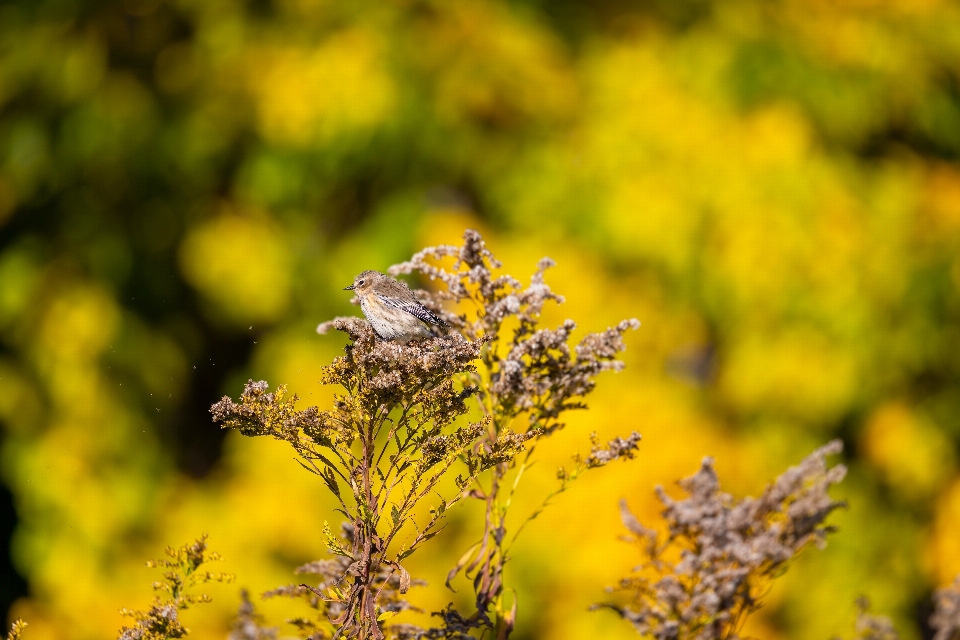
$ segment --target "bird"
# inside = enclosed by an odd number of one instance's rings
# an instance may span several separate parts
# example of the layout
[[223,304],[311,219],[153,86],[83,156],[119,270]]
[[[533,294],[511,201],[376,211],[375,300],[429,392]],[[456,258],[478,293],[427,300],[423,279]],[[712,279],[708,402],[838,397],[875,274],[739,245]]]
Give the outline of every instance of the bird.
[[406,284],[378,271],[368,270],[359,274],[355,279],[353,284],[343,289],[353,291],[359,299],[362,312],[369,322],[375,333],[381,340],[396,341],[404,344],[412,340],[439,336],[430,326],[447,327],[450,326],[420,302]]

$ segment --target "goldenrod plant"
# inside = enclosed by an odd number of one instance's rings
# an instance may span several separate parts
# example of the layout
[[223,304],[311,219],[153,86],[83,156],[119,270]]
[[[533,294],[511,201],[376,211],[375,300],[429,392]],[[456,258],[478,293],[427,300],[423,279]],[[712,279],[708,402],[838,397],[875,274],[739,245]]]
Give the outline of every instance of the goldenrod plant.
[[621,501],[622,520],[645,558],[634,574],[621,580],[615,591],[628,597],[627,603],[598,605],[613,610],[634,626],[640,634],[660,640],[738,640],[747,617],[762,606],[762,599],[774,581],[797,555],[810,545],[825,547],[827,534],[835,530],[824,522],[831,512],[845,504],[830,497],[828,490],[842,480],[848,471],[842,463],[828,468],[826,456],[842,452],[842,442],[836,440],[818,449],[781,475],[757,498],[736,499],[721,490],[713,459],[704,459],[698,473],[678,483],[688,497],[672,499],[661,486],[656,492],[664,507],[662,515],[667,525],[667,535],[662,538],[655,529],[644,527]]
[[[468,497],[485,501],[487,509],[480,540],[450,573],[447,584],[462,568],[475,573],[476,610],[465,614],[450,609],[440,614],[444,627],[425,631],[401,624],[388,633],[406,637],[458,637],[472,627],[495,627],[505,638],[513,627],[517,610],[502,607],[503,567],[508,558],[505,520],[510,498],[501,491],[506,473],[516,468],[518,481],[538,441],[563,427],[562,416],[568,410],[586,408],[581,399],[593,389],[596,374],[623,367],[616,357],[625,347],[622,334],[640,323],[631,319],[601,333],[587,335],[573,350],[566,344],[576,324],[569,320],[557,329],[541,329],[538,318],[545,303],[564,301],[544,283],[544,270],[553,263],[545,258],[527,288],[507,274],[494,274],[501,267],[477,231],[467,230],[462,247],[443,246],[424,249],[409,262],[390,268],[391,274],[418,272],[447,286],[445,290],[416,292],[420,299],[454,329],[452,334],[404,344],[379,339],[367,321],[354,317],[334,319],[319,326],[317,331],[340,330],[351,338],[344,354],[322,370],[321,382],[342,388],[330,409],[296,409],[296,398],[282,385],[272,392],[265,381],[248,383],[238,401],[225,397],[211,408],[214,420],[247,436],[268,436],[290,443],[304,467],[319,478],[340,504],[338,511],[346,520],[338,537],[327,523],[323,534],[333,559],[301,567],[301,572],[321,575],[320,585],[289,585],[270,594],[306,597],[317,615],[295,621],[305,635],[385,638],[383,622],[410,605],[403,599],[413,580],[402,562],[440,532],[446,510]],[[582,471],[633,456],[641,437],[636,432],[603,448],[595,442],[590,455],[577,461],[574,473],[561,473],[561,490]],[[447,497],[434,494],[446,476],[455,477],[455,489]],[[473,398],[481,408],[478,421],[463,419]],[[417,522],[417,506],[433,500],[428,519]],[[434,264],[449,257],[449,270]],[[449,301],[458,305],[454,312],[444,307]]]

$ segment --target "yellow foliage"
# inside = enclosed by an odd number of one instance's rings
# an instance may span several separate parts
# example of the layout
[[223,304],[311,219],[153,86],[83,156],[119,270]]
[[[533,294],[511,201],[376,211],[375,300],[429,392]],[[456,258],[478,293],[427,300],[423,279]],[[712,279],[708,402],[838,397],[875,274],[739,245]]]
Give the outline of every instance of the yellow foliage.
[[922,221],[926,223],[920,230],[921,237],[926,237],[932,240],[943,240],[944,233],[949,238],[955,238],[960,232],[960,171],[948,165],[935,165],[929,170],[924,190],[924,203],[927,215]]
[[954,457],[949,440],[937,425],[932,424],[915,410],[902,403],[891,402],[878,408],[868,421],[861,437],[862,449],[868,461],[880,469],[893,490],[912,500],[929,499],[956,470]]
[[118,324],[119,314],[115,300],[105,291],[94,285],[80,285],[63,289],[51,302],[43,314],[40,325],[37,345],[42,355],[55,361],[60,365],[67,363],[84,364],[96,358],[104,349],[108,348]]
[[856,390],[856,366],[851,356],[836,349],[822,334],[809,330],[796,330],[778,335],[747,335],[742,337],[729,355],[729,361],[722,374],[719,383],[728,397],[739,409],[748,413],[768,411],[774,408],[815,424],[822,424],[836,417],[850,402]]
[[366,30],[355,29],[334,34],[314,49],[281,44],[258,48],[250,53],[247,68],[249,86],[258,107],[260,129],[263,135],[272,141],[299,146],[371,128],[383,121],[395,106],[394,86],[384,67],[382,46],[376,33]]
[[553,120],[569,117],[576,102],[576,87],[558,44],[532,20],[526,20],[497,3],[469,1],[453,3],[435,3],[435,19],[422,21],[412,33],[415,44],[412,54],[424,70],[437,78],[436,107],[440,116],[456,122],[475,119],[495,125],[511,125],[522,119]]
[[278,228],[264,219],[251,216],[242,216],[229,212],[193,227],[180,246],[180,265],[184,277],[229,320],[238,323],[271,321],[280,317],[290,303],[290,257],[286,238]]

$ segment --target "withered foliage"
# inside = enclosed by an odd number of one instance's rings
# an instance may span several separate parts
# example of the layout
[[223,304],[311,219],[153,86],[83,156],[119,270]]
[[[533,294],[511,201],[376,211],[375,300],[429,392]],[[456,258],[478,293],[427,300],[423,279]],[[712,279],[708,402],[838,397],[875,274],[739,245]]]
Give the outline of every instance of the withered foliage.
[[133,618],[136,622],[133,627],[123,627],[118,636],[120,640],[161,640],[184,637],[189,633],[179,620],[179,612],[195,604],[211,602],[209,595],[188,593],[192,587],[213,582],[232,582],[232,574],[208,572],[200,569],[204,564],[221,559],[218,553],[208,551],[205,535],[193,543],[176,548],[169,547],[164,551],[169,558],[148,562],[146,566],[166,569],[161,580],[154,583],[153,587],[157,594],[153,605],[147,611],[121,610],[122,615]]
[[[296,569],[297,574],[319,576],[319,583],[315,586],[304,584],[293,584],[277,588],[264,594],[265,599],[279,596],[303,598],[316,613],[313,617],[300,617],[288,620],[309,638],[326,638],[330,625],[321,621],[339,619],[349,607],[349,600],[346,596],[350,588],[349,582],[361,574],[361,569],[348,556],[338,555],[331,559],[311,562]],[[376,593],[376,602],[379,620],[386,620],[405,610],[420,611],[404,599],[403,595],[412,587],[425,586],[424,581],[411,578],[401,567],[398,572],[396,564],[382,564],[372,580],[371,590]],[[348,523],[342,523],[339,539],[331,541],[332,535],[328,527],[323,531],[329,543],[343,549],[355,549],[354,527]],[[385,629],[391,639],[397,635],[395,624]]]
[[951,586],[938,589],[933,595],[935,609],[930,618],[930,625],[935,631],[934,640],[960,640],[960,575],[958,575]]
[[[624,365],[616,358],[625,348],[624,333],[641,325],[636,319],[625,320],[602,332],[589,334],[571,349],[569,340],[577,325],[570,319],[554,329],[540,327],[540,315],[546,303],[562,304],[565,300],[545,283],[545,271],[555,264],[550,258],[542,258],[528,286],[500,271],[502,267],[476,230],[466,230],[463,246],[444,245],[423,249],[409,261],[390,267],[391,276],[416,273],[447,286],[437,291],[417,290],[418,297],[468,340],[485,341],[479,368],[469,373],[480,405],[489,422],[482,446],[492,451],[505,439],[516,437],[510,430],[517,424],[516,432],[532,439],[526,458],[538,440],[565,426],[561,419],[566,411],[586,408],[583,398],[593,390],[596,376],[605,371],[620,371]],[[486,501],[486,515],[482,537],[448,574],[448,586],[461,570],[473,579],[477,610],[465,620],[467,625],[491,624],[488,615],[492,611],[498,637],[509,636],[516,617],[516,603],[506,611],[501,598],[503,569],[509,557],[506,530],[509,496],[502,495],[503,479],[517,463],[506,457],[492,469],[484,487],[471,492],[471,496]],[[641,438],[634,432],[625,439],[617,439],[604,451],[595,445],[588,459],[575,458],[575,470],[558,472],[560,487],[545,498],[544,503],[517,526],[516,534],[581,473],[621,458],[632,458]],[[457,311],[444,310],[443,304],[456,303]],[[526,465],[526,459],[518,465],[521,475]],[[442,633],[435,629],[423,633]]]
[[[516,613],[501,610],[502,568],[507,559],[501,482],[521,453],[532,451],[535,441],[563,427],[562,413],[583,407],[582,398],[593,389],[598,373],[623,368],[616,356],[624,349],[623,334],[640,323],[631,319],[603,332],[589,335],[572,348],[567,344],[576,325],[569,320],[554,330],[538,326],[544,304],[564,301],[544,283],[544,271],[554,263],[544,258],[527,288],[510,276],[494,274],[501,267],[476,231],[469,230],[461,247],[443,246],[424,249],[410,261],[390,268],[391,275],[418,272],[447,286],[445,290],[415,292],[420,300],[454,329],[451,335],[403,344],[379,340],[366,321],[355,317],[334,319],[317,327],[319,333],[338,330],[352,338],[343,355],[322,370],[322,382],[343,388],[330,409],[298,409],[283,385],[271,392],[266,382],[249,382],[237,402],[226,396],[211,408],[215,420],[248,436],[270,436],[290,443],[307,469],[316,474],[336,497],[348,524],[340,537],[325,529],[327,548],[338,558],[306,566],[320,577],[319,584],[286,586],[269,594],[303,597],[317,613],[294,622],[310,638],[347,637],[460,638],[476,627],[496,625],[502,638],[509,634]],[[380,622],[409,606],[401,597],[413,582],[401,562],[439,532],[446,509],[467,496],[487,501],[487,516],[481,541],[450,576],[465,568],[475,577],[476,611],[466,617],[449,608],[437,614],[442,626],[426,630],[403,624],[382,629]],[[561,490],[582,471],[633,456],[640,434],[633,434],[602,449],[595,445],[589,457],[576,459],[577,470],[561,478]],[[455,476],[456,493],[440,500],[424,523],[415,520],[415,508],[436,490],[443,476]],[[483,413],[476,423],[462,419],[474,397]],[[457,312],[443,308],[455,302]]]
[[864,597],[857,599],[857,616],[855,626],[855,640],[899,640],[899,635],[891,620],[885,616],[870,613],[870,602]]
[[[332,409],[296,409],[296,395],[289,396],[283,386],[271,393],[266,382],[248,382],[237,403],[226,396],[211,408],[213,419],[248,436],[270,436],[290,443],[307,469],[319,477],[339,502],[341,512],[348,518],[349,534],[344,540],[325,530],[328,549],[342,559],[318,565],[326,571],[320,587],[288,587],[272,593],[305,597],[320,614],[312,621],[296,621],[306,635],[317,639],[339,633],[349,636],[384,638],[379,621],[392,611],[388,586],[394,583],[404,594],[411,580],[400,562],[439,532],[445,509],[463,498],[476,475],[521,450],[525,437],[504,440],[489,450],[471,448],[486,427],[485,421],[453,424],[467,411],[466,401],[476,389],[461,383],[462,375],[474,370],[483,342],[470,342],[458,337],[433,339],[404,345],[378,340],[367,322],[356,317],[331,321],[328,326],[347,333],[352,339],[344,354],[322,370],[322,383],[339,385],[345,392],[335,396]],[[430,496],[459,460],[464,470],[456,477],[457,494],[441,500],[421,527],[413,517],[416,506]]]
[[698,473],[678,483],[689,496],[681,500],[671,499],[661,487],[657,488],[669,534],[662,541],[656,532],[643,526],[621,502],[623,522],[647,557],[634,576],[623,579],[616,589],[633,597],[629,604],[602,604],[633,624],[640,633],[661,640],[735,640],[746,617],[757,608],[772,579],[785,569],[788,562],[811,543],[821,548],[832,528],[824,523],[829,514],[844,503],[835,501],[827,494],[830,487],[843,479],[847,470],[840,464],[828,469],[825,456],[841,452],[843,444],[837,439],[820,448],[776,479],[759,498],[736,500],[721,491],[711,458],[705,458]]
[[244,588],[241,592],[241,603],[231,631],[228,635],[227,640],[278,640],[279,629],[275,627],[261,627],[262,617],[256,613],[254,605],[250,600],[248,592]]

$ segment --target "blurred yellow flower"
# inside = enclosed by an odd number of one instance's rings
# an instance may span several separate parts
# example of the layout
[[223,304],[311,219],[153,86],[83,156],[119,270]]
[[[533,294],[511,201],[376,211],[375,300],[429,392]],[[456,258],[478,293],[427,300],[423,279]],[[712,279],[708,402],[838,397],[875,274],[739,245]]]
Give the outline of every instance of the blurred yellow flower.
[[274,45],[250,51],[247,80],[257,106],[260,132],[271,141],[295,145],[311,145],[317,138],[325,139],[374,127],[387,117],[395,104],[395,90],[390,77],[383,66],[382,46],[376,33],[354,29],[337,33],[313,49],[287,45]]
[[235,322],[272,321],[278,319],[286,309],[290,301],[291,271],[288,241],[275,226],[259,219],[229,213],[198,225],[189,231],[180,248],[180,266],[185,279],[191,284],[228,319]]
[[76,362],[90,361],[97,356],[107,347],[120,319],[115,299],[97,285],[80,285],[64,289],[45,310],[40,324],[39,345],[43,353],[55,359]]
[[960,545],[958,545],[958,528],[960,521],[960,478],[955,478],[952,482],[941,494],[935,505],[935,515],[926,552],[926,561],[928,572],[932,575],[934,584],[939,585],[949,584],[960,571]]
[[861,448],[867,460],[881,471],[893,490],[912,500],[929,498],[955,470],[952,447],[949,439],[942,431],[909,406],[900,402],[890,402],[877,409],[869,419],[861,438]]

